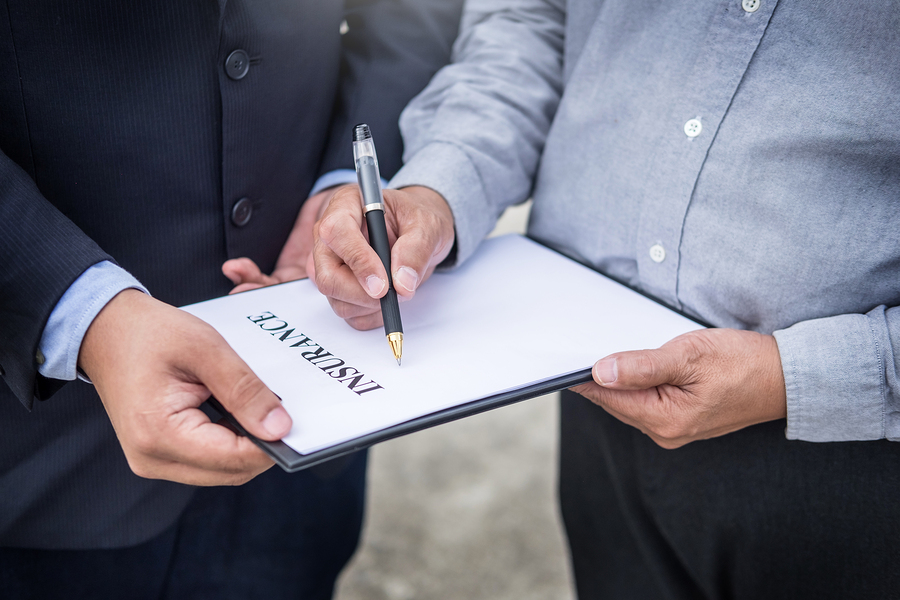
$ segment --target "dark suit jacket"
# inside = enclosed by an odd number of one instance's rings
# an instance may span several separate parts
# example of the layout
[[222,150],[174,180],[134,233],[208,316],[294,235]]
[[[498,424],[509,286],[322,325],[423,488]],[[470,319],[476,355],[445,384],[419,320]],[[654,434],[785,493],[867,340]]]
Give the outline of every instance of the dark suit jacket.
[[[158,298],[177,306],[228,293],[231,286],[219,269],[225,259],[247,255],[269,272],[316,177],[335,168],[352,168],[351,126],[368,121],[377,140],[383,175],[388,177],[399,167],[401,150],[397,121],[400,110],[447,59],[459,18],[461,0],[222,0],[109,2],[102,0],[7,0],[0,8],[0,373],[7,385],[0,385],[0,545],[59,548],[113,547],[140,542],[169,526],[190,497],[190,487],[141,479],[131,474],[100,401],[90,386],[76,381],[49,397],[61,385],[37,375],[36,351],[45,322],[62,293],[90,264],[111,259],[134,274]],[[235,204],[247,197],[253,212],[245,225],[231,215]],[[235,50],[245,51],[250,68],[225,63]],[[345,18],[350,30],[342,36],[338,29]]]

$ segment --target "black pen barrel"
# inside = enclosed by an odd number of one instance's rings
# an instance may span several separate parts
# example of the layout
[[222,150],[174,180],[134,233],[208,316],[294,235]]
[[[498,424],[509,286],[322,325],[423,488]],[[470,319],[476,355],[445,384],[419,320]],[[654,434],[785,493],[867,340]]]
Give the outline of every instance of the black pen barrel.
[[384,323],[384,330],[386,335],[393,333],[403,333],[397,295],[394,289],[391,272],[390,247],[387,235],[384,212],[376,209],[366,212],[366,218],[370,243],[380,258],[387,274],[388,290],[387,294],[380,299]]

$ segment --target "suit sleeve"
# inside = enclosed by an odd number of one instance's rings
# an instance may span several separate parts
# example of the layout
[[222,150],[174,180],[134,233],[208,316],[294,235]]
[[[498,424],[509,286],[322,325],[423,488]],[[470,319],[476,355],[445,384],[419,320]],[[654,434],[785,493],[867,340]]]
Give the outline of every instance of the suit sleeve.
[[323,158],[320,175],[338,169],[353,169],[351,138],[352,127],[359,123],[368,123],[376,140],[382,177],[390,178],[400,167],[403,147],[398,124],[400,113],[413,96],[422,90],[437,70],[449,61],[452,44],[457,34],[463,0],[345,0],[345,19],[349,29],[342,37],[341,86],[332,121],[330,141]]
[[0,152],[0,374],[19,400],[30,410],[35,398],[43,399],[51,395],[64,383],[44,378],[38,374],[38,346],[44,326],[57,302],[72,283],[91,265],[111,258],[46,199],[26,172],[4,154]]
[[418,184],[438,191],[447,200],[453,213],[456,230],[457,264],[464,261],[490,231],[505,207],[528,200],[540,157],[562,93],[565,9],[563,0],[470,0],[466,7],[451,64],[439,72],[426,89],[406,109],[401,118],[406,164],[389,184],[395,188]]

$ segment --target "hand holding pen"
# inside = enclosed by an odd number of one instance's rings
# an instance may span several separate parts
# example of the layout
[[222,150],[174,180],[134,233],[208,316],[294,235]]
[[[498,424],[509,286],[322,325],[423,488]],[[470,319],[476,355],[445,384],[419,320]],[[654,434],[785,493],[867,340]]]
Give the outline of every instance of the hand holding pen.
[[[366,239],[361,194],[356,186],[346,186],[336,192],[314,229],[315,241],[312,257],[306,269],[321,292],[327,296],[334,312],[356,329],[369,330],[383,325],[380,300],[387,292],[387,271],[379,257]],[[412,298],[418,286],[430,276],[434,269],[449,254],[454,242],[453,216],[445,200],[433,190],[422,187],[409,187],[401,190],[383,189],[384,216],[391,249],[391,277],[400,302]]]

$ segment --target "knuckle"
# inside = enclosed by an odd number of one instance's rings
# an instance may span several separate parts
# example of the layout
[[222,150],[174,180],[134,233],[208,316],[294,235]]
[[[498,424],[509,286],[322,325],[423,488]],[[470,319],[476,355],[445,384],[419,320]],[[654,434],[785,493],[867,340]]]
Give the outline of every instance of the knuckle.
[[326,241],[326,243],[336,238],[336,232],[337,232],[341,222],[339,216],[330,211],[325,213],[316,225],[315,229],[317,236]]
[[637,365],[636,371],[638,376],[638,384],[645,385],[647,381],[651,380],[659,367],[655,353],[651,352],[641,352],[636,355]]
[[318,290],[324,295],[329,298],[329,301],[336,296],[337,288],[337,281],[330,269],[322,268],[317,268],[314,282]]
[[712,351],[712,340],[706,335],[702,335],[703,332],[689,332],[679,340],[683,346],[681,350],[684,356],[688,362],[695,363],[699,361],[704,356],[708,354]]
[[346,245],[342,250],[341,257],[354,273],[358,273],[362,269],[368,266],[369,258],[374,252],[368,247],[360,245]]

